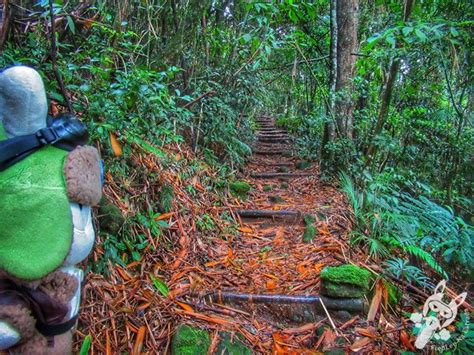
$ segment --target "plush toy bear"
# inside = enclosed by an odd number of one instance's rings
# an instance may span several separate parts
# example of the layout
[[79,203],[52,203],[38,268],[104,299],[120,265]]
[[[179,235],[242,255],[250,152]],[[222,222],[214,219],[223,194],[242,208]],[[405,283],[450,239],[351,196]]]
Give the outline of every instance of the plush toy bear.
[[81,122],[70,114],[52,120],[47,114],[47,101],[42,79],[35,70],[22,66],[15,66],[0,72],[0,351],[25,354],[66,354],[71,352],[72,334],[78,315],[83,271],[73,266],[86,258],[92,248],[95,239],[91,215],[91,207],[99,202],[102,188],[100,159],[96,148],[84,145],[88,135]]

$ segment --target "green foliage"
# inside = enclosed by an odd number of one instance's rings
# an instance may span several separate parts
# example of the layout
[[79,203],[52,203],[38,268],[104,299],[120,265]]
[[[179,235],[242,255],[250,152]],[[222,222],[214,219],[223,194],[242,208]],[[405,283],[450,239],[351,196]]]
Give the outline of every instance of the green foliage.
[[315,226],[314,225],[314,221],[315,223],[316,219],[313,215],[309,214],[305,214],[303,217],[303,220],[305,224],[305,227],[303,235],[303,242],[311,242],[317,234],[318,232]]
[[244,345],[243,340],[243,336],[237,334],[233,335],[229,333],[221,332],[219,334],[220,340],[217,346],[217,353],[224,355],[251,355],[252,353],[248,347]]
[[295,166],[296,168],[302,170],[309,168],[311,165],[311,163],[307,161],[300,161],[295,164]]
[[150,278],[153,283],[154,287],[165,297],[168,297],[169,293],[169,289],[167,285],[162,281],[151,274],[150,273]]
[[232,193],[240,197],[245,197],[251,189],[251,185],[244,181],[234,181],[229,184],[229,187]]
[[[455,216],[450,209],[443,207],[423,196],[416,198],[406,192],[400,191],[396,186],[369,181],[363,191],[357,189],[347,174],[341,174],[341,185],[348,198],[353,210],[356,228],[353,234],[353,241],[365,243],[373,256],[388,257],[390,253],[396,250],[406,255],[410,255],[423,262],[444,277],[448,277],[444,268],[463,270],[467,268],[474,252],[474,229]],[[389,263],[390,269],[398,275],[414,275],[412,279],[417,278],[423,281],[419,276],[418,271],[408,266],[405,260],[396,259]]]
[[161,212],[166,213],[170,212],[172,207],[172,203],[174,199],[174,191],[172,186],[168,184],[164,184],[161,188],[160,193],[159,200],[160,198],[160,208]]
[[92,342],[92,338],[90,334],[88,334],[84,339],[81,346],[79,353],[81,355],[85,355],[89,354],[89,352]]
[[308,242],[312,241],[317,234],[317,230],[315,226],[311,224],[307,224],[305,227],[303,235],[303,242]]
[[174,336],[173,337],[171,345],[171,353],[175,355],[191,355],[206,354],[211,343],[209,338],[209,334],[206,331],[183,324],[178,327]]
[[387,271],[399,279],[404,280],[409,282],[413,282],[423,286],[428,286],[429,279],[417,266],[409,265],[409,261],[397,258],[386,261]]
[[263,187],[263,191],[266,192],[271,191],[273,189],[272,185],[264,185]]

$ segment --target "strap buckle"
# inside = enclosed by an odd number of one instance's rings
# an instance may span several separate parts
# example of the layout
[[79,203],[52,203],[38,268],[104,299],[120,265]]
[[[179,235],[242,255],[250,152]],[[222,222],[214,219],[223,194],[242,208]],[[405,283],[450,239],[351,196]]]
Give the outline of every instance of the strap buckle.
[[52,144],[59,140],[59,136],[56,131],[56,130],[50,127],[47,127],[39,130],[35,133],[36,137],[42,146],[43,145]]

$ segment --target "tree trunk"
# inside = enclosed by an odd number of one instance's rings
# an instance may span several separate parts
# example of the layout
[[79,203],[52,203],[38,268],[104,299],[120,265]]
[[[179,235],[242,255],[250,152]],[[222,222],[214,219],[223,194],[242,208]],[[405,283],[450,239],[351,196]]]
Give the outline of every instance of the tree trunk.
[[[397,76],[400,63],[400,58],[395,58],[391,60],[389,72],[381,94],[381,103],[377,120],[376,125],[374,129],[373,138],[377,137],[382,131],[384,125],[387,118],[392,96],[393,89],[395,81]],[[403,20],[405,23],[408,19],[411,13],[414,1],[415,0],[406,0],[404,8]],[[367,159],[366,165],[369,165],[372,157],[376,150],[375,144],[372,142],[369,146],[366,153]],[[394,45],[399,48],[399,41]]]
[[357,36],[358,30],[358,22],[359,0],[338,0],[337,3],[337,55],[336,88],[335,113],[338,136],[345,137],[352,139],[353,135],[353,112],[354,106],[351,98],[352,82],[356,58],[353,54],[358,52],[358,40]]
[[322,162],[322,170],[327,170],[328,166],[332,160],[332,155],[327,148],[327,144],[334,140],[335,136],[334,114],[335,102],[336,84],[337,62],[337,29],[338,25],[337,20],[337,0],[331,0],[330,7],[330,66],[329,93],[329,105],[326,109],[328,120],[325,125],[323,134],[321,158]]
[[358,33],[358,18],[359,0],[332,0],[330,12],[331,24],[331,51],[330,55],[331,59],[330,82],[330,94],[329,107],[327,108],[329,120],[325,126],[322,145],[322,158],[323,162],[322,166],[325,170],[325,164],[331,162],[332,158],[332,154],[327,151],[327,144],[337,137],[346,137],[352,139],[353,135],[353,103],[350,97],[356,57],[352,54],[357,52],[358,46],[357,31]]
[[0,48],[2,48],[8,37],[10,25],[10,18],[9,1],[7,0],[0,0]]

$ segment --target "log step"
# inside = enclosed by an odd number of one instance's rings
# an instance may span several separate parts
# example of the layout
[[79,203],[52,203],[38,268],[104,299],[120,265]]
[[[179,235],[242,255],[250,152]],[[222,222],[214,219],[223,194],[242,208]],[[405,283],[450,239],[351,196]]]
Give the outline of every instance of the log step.
[[286,141],[290,140],[290,137],[281,137],[275,136],[277,137],[257,137],[257,140],[263,142],[271,142]]
[[279,137],[288,137],[290,136],[286,133],[282,132],[278,132],[274,133],[260,133],[255,135],[258,137],[268,138]]
[[350,299],[339,299],[331,298],[320,295],[289,295],[267,294],[251,294],[227,292],[213,292],[204,296],[204,303],[213,304],[221,304],[272,320],[273,322],[293,324],[306,324],[311,323],[315,324],[322,320],[327,318],[327,311],[329,311],[332,317],[339,321],[346,321],[345,314],[356,315],[361,315],[366,313],[368,308],[366,301],[362,298]]
[[265,163],[267,162],[263,162],[259,165],[263,165],[273,167],[287,167],[294,166],[294,162],[273,162]]
[[288,132],[283,130],[273,129],[271,130],[259,130],[256,132],[258,136],[259,135],[283,135],[288,134]]
[[275,150],[271,151],[261,150],[255,150],[254,153],[258,155],[279,155],[288,152],[287,150]]
[[299,211],[291,210],[237,210],[236,213],[242,218],[248,218],[271,219],[293,219],[297,220],[301,218],[301,214]]
[[314,174],[306,173],[291,173],[275,172],[272,172],[268,173],[252,173],[250,177],[259,179],[274,178],[294,178],[303,177],[314,176]]

